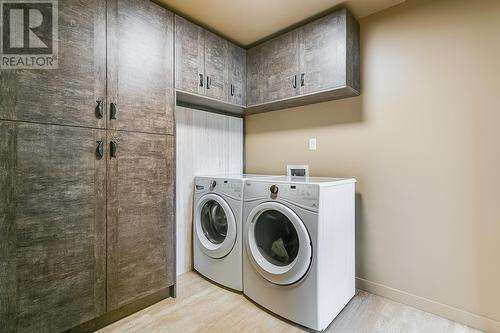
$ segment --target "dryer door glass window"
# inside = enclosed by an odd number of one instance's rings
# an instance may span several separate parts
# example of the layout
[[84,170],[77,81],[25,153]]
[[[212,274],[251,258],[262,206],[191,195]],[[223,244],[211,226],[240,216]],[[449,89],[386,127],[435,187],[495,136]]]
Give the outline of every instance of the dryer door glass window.
[[299,238],[296,229],[290,220],[283,214],[276,210],[266,210],[258,218],[255,224],[255,239],[260,253],[271,263],[277,266],[286,266],[292,263],[297,256],[299,249]]
[[221,244],[225,239],[227,234],[228,226],[227,218],[223,207],[217,202],[213,200],[208,200],[204,205],[201,211],[201,226],[204,234],[209,241],[214,244]]

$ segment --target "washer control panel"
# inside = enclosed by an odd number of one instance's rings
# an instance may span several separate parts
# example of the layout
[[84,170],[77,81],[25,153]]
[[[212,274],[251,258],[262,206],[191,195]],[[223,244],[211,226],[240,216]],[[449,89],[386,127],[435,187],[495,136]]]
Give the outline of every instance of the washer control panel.
[[277,183],[253,181],[247,181],[245,187],[245,200],[249,200],[266,197],[272,200],[276,200],[289,201],[294,203],[300,205],[317,209],[319,206],[319,186],[312,184]]

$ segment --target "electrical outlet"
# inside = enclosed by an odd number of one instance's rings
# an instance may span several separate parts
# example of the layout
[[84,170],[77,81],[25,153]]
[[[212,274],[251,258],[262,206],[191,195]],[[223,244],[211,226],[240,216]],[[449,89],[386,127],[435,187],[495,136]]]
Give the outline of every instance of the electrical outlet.
[[309,138],[309,150],[316,150],[317,148],[317,142],[316,138]]

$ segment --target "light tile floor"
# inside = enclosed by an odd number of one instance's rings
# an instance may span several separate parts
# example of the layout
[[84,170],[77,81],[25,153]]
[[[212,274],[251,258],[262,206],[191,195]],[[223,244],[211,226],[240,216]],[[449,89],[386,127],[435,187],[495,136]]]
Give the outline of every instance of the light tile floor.
[[[278,318],[254,304],[242,295],[227,290],[211,283],[193,271],[179,277],[177,299],[166,299],[100,330],[101,333],[128,332],[146,332],[150,333],[169,332],[239,332],[271,332],[275,333],[294,332],[303,332],[308,330]],[[449,320],[416,309],[360,290],[355,297],[335,320],[326,331],[330,333],[480,333],[480,332]]]

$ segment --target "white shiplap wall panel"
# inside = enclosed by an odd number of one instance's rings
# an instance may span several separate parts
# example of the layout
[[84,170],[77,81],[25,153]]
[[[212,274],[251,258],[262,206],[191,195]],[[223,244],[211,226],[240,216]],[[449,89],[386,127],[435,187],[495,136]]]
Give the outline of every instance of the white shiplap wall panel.
[[177,176],[176,185],[177,189],[176,206],[177,240],[177,275],[181,274],[192,269],[192,213],[194,177],[198,175],[230,173],[241,173],[243,169],[243,119],[176,106],[176,140]]

